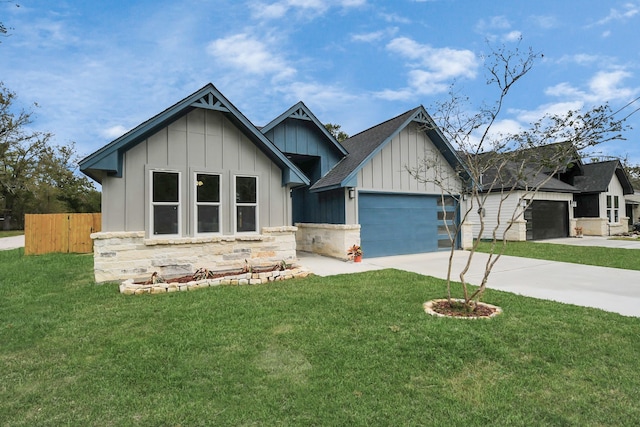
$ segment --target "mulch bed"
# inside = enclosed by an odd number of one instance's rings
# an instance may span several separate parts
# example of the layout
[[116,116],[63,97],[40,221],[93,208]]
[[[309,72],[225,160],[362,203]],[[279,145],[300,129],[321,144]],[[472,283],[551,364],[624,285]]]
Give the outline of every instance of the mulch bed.
[[490,304],[480,302],[476,303],[475,309],[472,311],[465,310],[459,300],[453,300],[453,305],[446,299],[428,301],[424,305],[425,311],[429,314],[441,317],[447,317],[473,319],[491,318],[503,312],[500,308]]
[[[205,278],[210,279],[223,278],[228,276],[232,276],[249,273],[260,273],[276,271],[282,271],[282,265],[272,265],[274,266],[252,267],[250,270],[242,268],[227,270],[209,271]],[[194,281],[205,279],[204,277],[198,277],[194,274],[185,276],[169,278],[164,279],[163,282],[170,283],[188,283]],[[143,282],[135,282],[135,284],[146,285],[153,284],[153,278]],[[293,266],[287,266],[285,270],[289,270]]]

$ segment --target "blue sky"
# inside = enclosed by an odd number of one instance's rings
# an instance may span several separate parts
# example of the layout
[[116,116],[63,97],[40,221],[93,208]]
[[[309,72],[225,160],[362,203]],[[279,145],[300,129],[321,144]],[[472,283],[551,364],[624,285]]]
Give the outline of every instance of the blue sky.
[[[640,95],[640,0],[538,0],[534,1],[482,0],[189,0],[93,1],[79,0],[22,0],[0,3],[0,21],[14,30],[0,45],[0,81],[17,93],[23,106],[38,102],[33,129],[52,132],[58,145],[75,141],[79,155],[87,155],[211,81],[254,125],[264,125],[301,99],[321,121],[337,123],[351,135],[421,104],[428,108],[446,98],[449,85],[453,82],[476,103],[496,99],[487,92],[481,58],[488,50],[486,42],[514,47],[521,36],[521,46],[545,54],[515,89],[500,127],[507,130],[526,125],[542,113],[598,105],[607,102],[616,110]],[[599,146],[604,155],[627,156],[634,163],[640,163],[640,112],[627,121],[634,129],[625,133],[627,140]]]

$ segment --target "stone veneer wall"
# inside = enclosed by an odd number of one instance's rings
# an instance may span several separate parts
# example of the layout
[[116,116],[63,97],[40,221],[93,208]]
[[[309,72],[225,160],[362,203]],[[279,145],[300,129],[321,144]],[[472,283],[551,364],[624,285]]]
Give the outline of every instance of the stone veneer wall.
[[287,226],[283,227],[264,227],[260,235],[246,235],[157,239],[145,239],[145,232],[101,232],[91,234],[94,245],[94,267],[95,279],[97,283],[130,279],[149,279],[153,272],[157,272],[162,276],[167,278],[193,274],[197,268],[207,268],[211,270],[223,270],[245,266],[245,261],[254,266],[275,264],[284,261],[290,263],[296,260],[296,227]]
[[[349,225],[339,224],[325,224],[297,223],[296,244],[298,250],[315,253],[340,259],[348,260],[347,251],[352,245],[360,245],[360,224],[354,224]],[[366,256],[366,248],[362,248],[364,252]]]
[[582,227],[583,231],[583,235],[590,236],[610,236],[630,231],[629,230],[628,223],[628,217],[621,217],[619,224],[609,224],[607,218],[578,218],[576,221],[576,227]]

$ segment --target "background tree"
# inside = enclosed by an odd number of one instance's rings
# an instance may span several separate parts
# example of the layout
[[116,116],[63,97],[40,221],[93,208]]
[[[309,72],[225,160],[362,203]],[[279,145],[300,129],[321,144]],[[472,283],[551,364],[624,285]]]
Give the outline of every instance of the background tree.
[[327,130],[340,143],[349,138],[349,135],[343,131],[339,130],[341,129],[341,125],[329,123],[327,123],[324,125]]
[[[513,225],[523,214],[541,188],[578,159],[581,152],[603,142],[621,138],[624,120],[618,120],[607,105],[595,107],[587,111],[568,111],[563,114],[546,114],[528,128],[512,134],[501,133],[495,130],[506,108],[508,96],[514,85],[529,72],[540,55],[530,49],[523,51],[517,47],[513,51],[502,47],[485,56],[485,68],[489,87],[495,91],[495,101],[490,104],[485,103],[478,107],[472,106],[469,98],[461,95],[452,88],[449,99],[437,104],[433,112],[440,129],[456,149],[464,167],[457,171],[466,182],[461,194],[443,172],[439,163],[434,157],[427,154],[417,167],[408,171],[417,180],[435,183],[442,191],[442,196],[455,197],[460,207],[460,219],[447,229],[452,242],[447,279],[448,298],[452,304],[451,279],[454,253],[461,226],[468,221],[478,221],[477,236],[491,235],[491,244],[482,279],[477,289],[471,292],[464,277],[470,268],[480,240],[475,240],[468,253],[466,262],[459,276],[464,306],[469,311],[474,310],[485,289],[492,269],[504,251],[507,234]],[[485,205],[489,197],[498,198],[497,209],[493,208],[492,229],[488,230]],[[519,197],[518,203],[512,203],[513,197]],[[506,203],[511,196],[511,203]]]
[[16,95],[0,82],[0,212],[4,219],[2,227],[6,230],[23,227],[24,213],[81,212],[95,212],[100,210],[99,195],[88,179],[75,174],[75,148],[73,144],[64,147],[54,146],[50,143],[52,134],[30,130],[29,126],[32,122],[32,113],[24,110],[16,111]]

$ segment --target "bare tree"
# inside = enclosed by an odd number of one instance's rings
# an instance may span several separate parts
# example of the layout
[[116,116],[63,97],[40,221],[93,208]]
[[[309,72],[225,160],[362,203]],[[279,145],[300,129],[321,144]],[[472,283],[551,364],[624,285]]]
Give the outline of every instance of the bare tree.
[[[447,278],[448,299],[453,303],[451,290],[453,259],[462,227],[472,221],[478,221],[474,232],[477,236],[469,250],[466,262],[459,274],[464,308],[472,312],[485,290],[492,269],[503,253],[509,233],[515,223],[519,221],[538,193],[553,179],[568,173],[574,163],[579,161],[581,151],[604,142],[622,138],[623,120],[617,119],[608,105],[598,106],[586,111],[568,111],[563,114],[546,114],[528,128],[509,135],[495,130],[504,113],[508,97],[515,84],[527,75],[540,55],[530,49],[523,51],[518,47],[510,51],[504,47],[492,50],[484,59],[488,85],[495,90],[495,103],[484,104],[477,109],[472,107],[469,98],[461,95],[452,87],[447,100],[436,105],[434,115],[441,131],[457,151],[461,165],[458,174],[465,182],[464,190],[460,193],[451,185],[448,177],[439,171],[438,160],[427,153],[417,167],[407,169],[416,180],[434,182],[441,190],[442,197],[453,197],[460,206],[459,217],[447,230],[452,241]],[[470,290],[465,277],[472,264],[481,236],[490,236],[491,244],[482,279],[477,289]],[[491,222],[487,216],[487,202],[492,199]],[[434,130],[425,126],[424,132]]]

